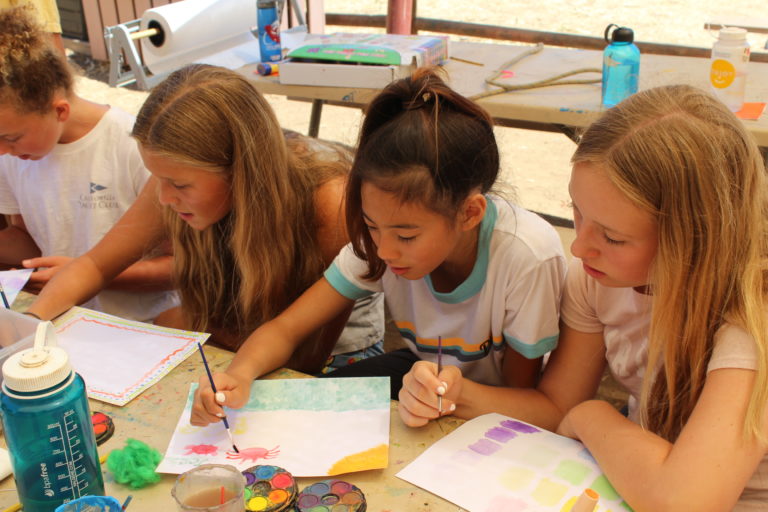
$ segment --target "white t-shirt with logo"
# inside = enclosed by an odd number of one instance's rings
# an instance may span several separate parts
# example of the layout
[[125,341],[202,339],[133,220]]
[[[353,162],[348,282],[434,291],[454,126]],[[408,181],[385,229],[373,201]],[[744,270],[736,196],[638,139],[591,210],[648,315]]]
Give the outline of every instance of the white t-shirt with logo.
[[396,276],[388,267],[379,281],[367,281],[360,277],[367,269],[367,264],[355,256],[350,245],[343,249],[326,272],[325,277],[338,292],[350,299],[358,299],[382,290],[390,313],[402,337],[412,352],[424,360],[436,362],[438,337],[442,337],[442,363],[459,367],[466,378],[487,385],[503,386],[502,358],[507,347],[530,359],[541,357],[556,347],[558,335],[558,312],[566,266],[561,243],[556,231],[538,215],[498,199],[489,200],[485,216],[480,226],[476,261],[468,278],[451,292],[443,293],[436,291],[429,276],[415,281]]
[[[149,173],[143,164],[136,142],[130,135],[135,118],[124,111],[111,107],[92,130],[75,142],[58,145],[40,161],[24,160],[8,155],[0,156],[0,214],[21,214],[28,231],[39,247],[43,256],[62,256],[77,257],[94,246],[132,204],[149,177]],[[82,306],[135,320],[149,321],[161,312],[179,304],[175,292],[157,292],[139,293],[123,291],[105,290]]]

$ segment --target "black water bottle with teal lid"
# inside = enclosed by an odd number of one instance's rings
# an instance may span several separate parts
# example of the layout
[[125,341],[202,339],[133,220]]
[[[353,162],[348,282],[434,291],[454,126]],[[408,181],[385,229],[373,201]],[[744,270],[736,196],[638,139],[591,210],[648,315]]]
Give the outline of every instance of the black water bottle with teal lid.
[[0,403],[6,440],[10,454],[17,490],[24,512],[51,512],[59,505],[85,495],[104,495],[104,486],[83,378],[71,368],[67,352],[56,345],[55,329],[50,322],[41,322],[37,327],[33,348],[13,354],[2,366],[3,379]]

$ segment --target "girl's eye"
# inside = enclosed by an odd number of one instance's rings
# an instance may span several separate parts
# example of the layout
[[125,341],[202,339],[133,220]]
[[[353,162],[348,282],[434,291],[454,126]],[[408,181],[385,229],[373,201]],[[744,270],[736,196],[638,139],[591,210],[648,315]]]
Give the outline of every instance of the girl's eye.
[[398,236],[398,239],[403,242],[406,243],[413,241],[416,237],[417,236],[406,237],[402,236]]
[[173,184],[173,187],[178,190],[180,190],[184,189],[188,187],[188,185],[177,184]]
[[615,245],[621,245],[625,243],[624,241],[615,240],[604,234],[604,237],[607,242],[607,243]]
[[375,231],[377,228],[368,224],[366,224],[366,228],[370,231]]

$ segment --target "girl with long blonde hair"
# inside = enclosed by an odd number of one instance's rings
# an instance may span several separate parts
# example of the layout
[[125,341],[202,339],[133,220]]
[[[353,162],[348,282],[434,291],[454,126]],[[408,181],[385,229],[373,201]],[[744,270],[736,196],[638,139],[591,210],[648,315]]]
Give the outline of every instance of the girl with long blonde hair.
[[[191,65],[176,71],[155,87],[140,110],[133,131],[145,163],[154,176],[152,188],[88,257],[101,275],[95,282],[104,280],[167,227],[174,249],[174,276],[181,298],[181,307],[166,312],[157,319],[161,324],[213,333],[213,342],[235,351],[248,333],[280,312],[315,280],[348,239],[341,216],[343,189],[352,159],[348,148],[283,132],[269,104],[244,77],[230,70],[206,65]],[[330,353],[376,350],[384,332],[380,301],[376,297],[359,305],[354,318],[360,325],[356,332],[348,332],[339,346],[336,342],[352,308],[346,310],[313,333],[314,340],[292,366],[308,371],[319,372]],[[52,302],[52,293],[41,296],[31,309],[36,312],[45,308],[46,317],[66,304],[59,298]],[[55,281],[56,293],[63,291],[64,282]],[[75,280],[81,276],[76,270],[68,277]],[[159,215],[158,197],[165,221]]]
[[[574,155],[570,186],[576,232],[561,311],[561,338],[537,389],[519,393],[499,410],[583,441],[617,491],[635,511],[682,511],[764,510],[768,499],[768,197],[765,166],[758,148],[735,115],[709,93],[681,84],[641,91],[608,111],[585,132]],[[605,401],[593,399],[606,366],[629,393],[628,419]]]

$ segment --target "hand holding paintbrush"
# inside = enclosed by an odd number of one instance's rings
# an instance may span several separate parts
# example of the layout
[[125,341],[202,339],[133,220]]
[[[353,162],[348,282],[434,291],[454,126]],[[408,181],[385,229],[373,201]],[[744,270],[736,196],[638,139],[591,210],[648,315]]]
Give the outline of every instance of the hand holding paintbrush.
[[[198,346],[205,369],[213,392],[215,395],[218,394],[216,387],[201,344],[198,342]],[[233,438],[227,418],[224,416],[222,420],[225,427],[234,451],[236,453],[240,453],[234,442]]]

